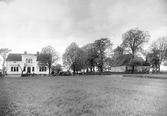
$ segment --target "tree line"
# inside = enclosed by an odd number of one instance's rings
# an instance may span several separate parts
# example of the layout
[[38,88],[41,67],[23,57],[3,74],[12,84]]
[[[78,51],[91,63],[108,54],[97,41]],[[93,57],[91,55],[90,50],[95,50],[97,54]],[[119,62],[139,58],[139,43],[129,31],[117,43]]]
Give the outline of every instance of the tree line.
[[[112,62],[114,57],[113,54],[113,42],[108,38],[103,38],[95,40],[93,43],[89,43],[81,47],[78,46],[77,43],[73,42],[68,46],[62,56],[63,66],[64,67],[69,70],[72,70],[74,74],[78,72],[95,72],[95,70],[99,72],[103,72],[103,71],[108,69]],[[120,46],[125,54],[128,53],[132,54],[133,58],[131,59],[132,67],[133,71],[134,69],[135,62],[140,63],[140,61],[136,60],[136,56],[137,58],[141,53],[145,58],[145,62],[149,63],[150,64],[150,68],[152,68],[153,72],[160,72],[160,65],[167,65],[167,36],[158,38],[153,42],[152,43],[148,50],[143,49],[144,45],[146,46],[150,39],[150,35],[148,31],[144,31],[139,29],[140,28],[133,28],[122,34],[122,42]],[[38,65],[43,66],[47,66],[49,70],[49,76],[51,73],[51,71],[56,71],[54,72],[58,73],[63,70],[62,69],[62,65],[57,63],[60,58],[60,56],[58,52],[51,46],[47,46],[43,48],[42,49],[38,57],[38,61],[39,61]],[[5,66],[5,62],[7,55],[11,50],[7,48],[3,48],[1,49],[0,50],[0,54],[2,57],[1,62],[2,60],[2,70],[4,71]]]

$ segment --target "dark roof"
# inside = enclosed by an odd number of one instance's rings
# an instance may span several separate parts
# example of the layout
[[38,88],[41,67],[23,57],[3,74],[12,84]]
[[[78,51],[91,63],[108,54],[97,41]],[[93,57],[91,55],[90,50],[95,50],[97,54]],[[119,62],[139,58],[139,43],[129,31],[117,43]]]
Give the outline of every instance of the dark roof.
[[22,55],[38,55],[36,54],[20,54],[14,53],[10,53],[7,58],[6,61],[22,61]]
[[116,51],[123,51],[123,47],[122,49],[119,45],[116,49],[113,50]]
[[[112,67],[123,66],[127,66],[131,64],[131,61],[133,61],[132,57],[133,59],[133,55],[131,54],[124,54],[122,55],[117,58],[113,59],[112,63],[111,64]],[[138,65],[149,66],[149,63],[146,63],[143,58],[139,57],[134,58],[137,59],[135,60],[140,62],[140,64],[135,64]],[[137,63],[139,62],[134,62]]]
[[13,53],[9,54],[6,60],[7,61],[22,61],[22,57],[20,56],[23,54],[11,54]]
[[120,66],[124,66],[128,65],[133,56],[131,55],[133,54],[125,54],[118,57],[119,58],[114,59],[111,65],[113,67]]

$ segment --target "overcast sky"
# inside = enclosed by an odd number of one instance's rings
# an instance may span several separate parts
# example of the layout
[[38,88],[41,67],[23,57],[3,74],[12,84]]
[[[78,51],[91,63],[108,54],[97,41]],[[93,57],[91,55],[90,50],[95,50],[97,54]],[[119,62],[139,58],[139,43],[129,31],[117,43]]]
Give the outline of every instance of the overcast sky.
[[48,45],[52,45],[60,54],[64,53],[67,46],[72,42],[76,42],[80,47],[88,43],[93,42],[97,39],[104,38],[110,38],[116,47],[118,45],[121,43],[121,35],[129,29],[136,27],[138,27],[142,30],[150,31],[151,36],[151,40],[150,42],[161,36],[167,36],[167,0],[14,0],[9,3],[4,0],[0,0],[0,48],[6,47],[12,50],[13,53],[23,53],[24,51],[28,51],[28,53],[36,53],[36,51],[41,51],[42,47],[44,47]]

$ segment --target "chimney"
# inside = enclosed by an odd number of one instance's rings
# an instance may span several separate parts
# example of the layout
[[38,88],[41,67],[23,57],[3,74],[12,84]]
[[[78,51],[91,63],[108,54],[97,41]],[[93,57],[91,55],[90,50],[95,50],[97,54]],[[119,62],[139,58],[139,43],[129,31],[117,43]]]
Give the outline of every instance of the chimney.
[[27,51],[24,51],[24,54],[27,54]]

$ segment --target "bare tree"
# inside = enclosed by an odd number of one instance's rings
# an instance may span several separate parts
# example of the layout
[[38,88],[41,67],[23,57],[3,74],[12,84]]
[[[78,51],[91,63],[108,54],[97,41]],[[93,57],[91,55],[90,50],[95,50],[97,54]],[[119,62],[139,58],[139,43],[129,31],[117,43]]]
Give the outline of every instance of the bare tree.
[[6,58],[9,52],[11,52],[11,50],[7,48],[1,48],[0,50],[0,54],[2,57],[2,71],[4,77],[5,75],[5,66]]
[[158,51],[158,55],[157,56],[159,60],[159,67],[158,65],[159,69],[160,72],[160,65],[167,59],[166,55],[167,47],[167,36],[165,37],[161,37],[157,39],[157,40],[152,43],[151,48],[152,52],[153,50],[156,51],[154,50]]
[[133,56],[134,59],[134,57],[136,52],[137,52],[142,49],[143,44],[149,41],[150,36],[148,32],[147,31],[143,31],[138,28],[134,28],[127,31],[127,32],[122,35],[123,44],[122,42],[122,44],[125,48],[130,49]]
[[84,66],[85,60],[84,56],[85,58],[84,51],[80,48],[79,48],[77,44],[73,42],[67,47],[67,48],[64,54],[63,55],[63,62],[64,66],[68,67],[68,68],[73,70],[73,75],[75,75],[75,72],[78,71],[80,71]]
[[56,52],[54,48],[51,46],[47,46],[43,48],[42,49],[42,50],[38,57],[38,61],[39,61],[38,65],[41,66],[47,66],[49,70],[49,77],[51,73],[51,68],[53,64],[57,62],[59,60],[59,56],[58,52]]
[[25,62],[23,68],[19,65],[21,64],[18,64],[19,69],[20,67],[21,72],[21,76],[23,76],[24,68],[28,67],[27,66],[27,64]]
[[106,52],[105,52],[110,46],[111,48],[113,44],[111,43],[110,39],[106,38],[102,38],[98,40],[95,40],[94,45],[95,43],[95,47],[97,51],[98,57],[97,61],[97,65],[100,70],[100,72],[103,72],[103,68],[104,62],[106,56]]
[[[132,55],[133,55],[133,59],[135,58],[135,54],[139,51],[143,50],[142,49],[143,44],[149,41],[150,36],[148,32],[147,31],[143,31],[138,28],[134,28],[127,31],[127,32],[122,35],[122,39],[123,41],[122,45],[125,49],[126,48],[131,51]],[[132,72],[134,72],[134,65],[132,65]]]
[[87,70],[88,73],[89,71],[90,68],[90,72],[94,71],[94,69],[96,65],[96,59],[98,58],[97,49],[96,51],[94,43],[90,43],[85,45],[81,48],[85,51],[86,55],[85,53],[86,56],[85,63]]
[[54,66],[52,66],[52,73],[57,75],[58,74],[62,71],[62,65],[61,64],[57,64]]
[[159,67],[160,67],[159,63],[160,59],[159,61],[159,55],[160,51],[156,49],[152,49],[147,55],[146,58],[147,56],[147,61],[150,65],[152,69],[152,72],[159,72]]

